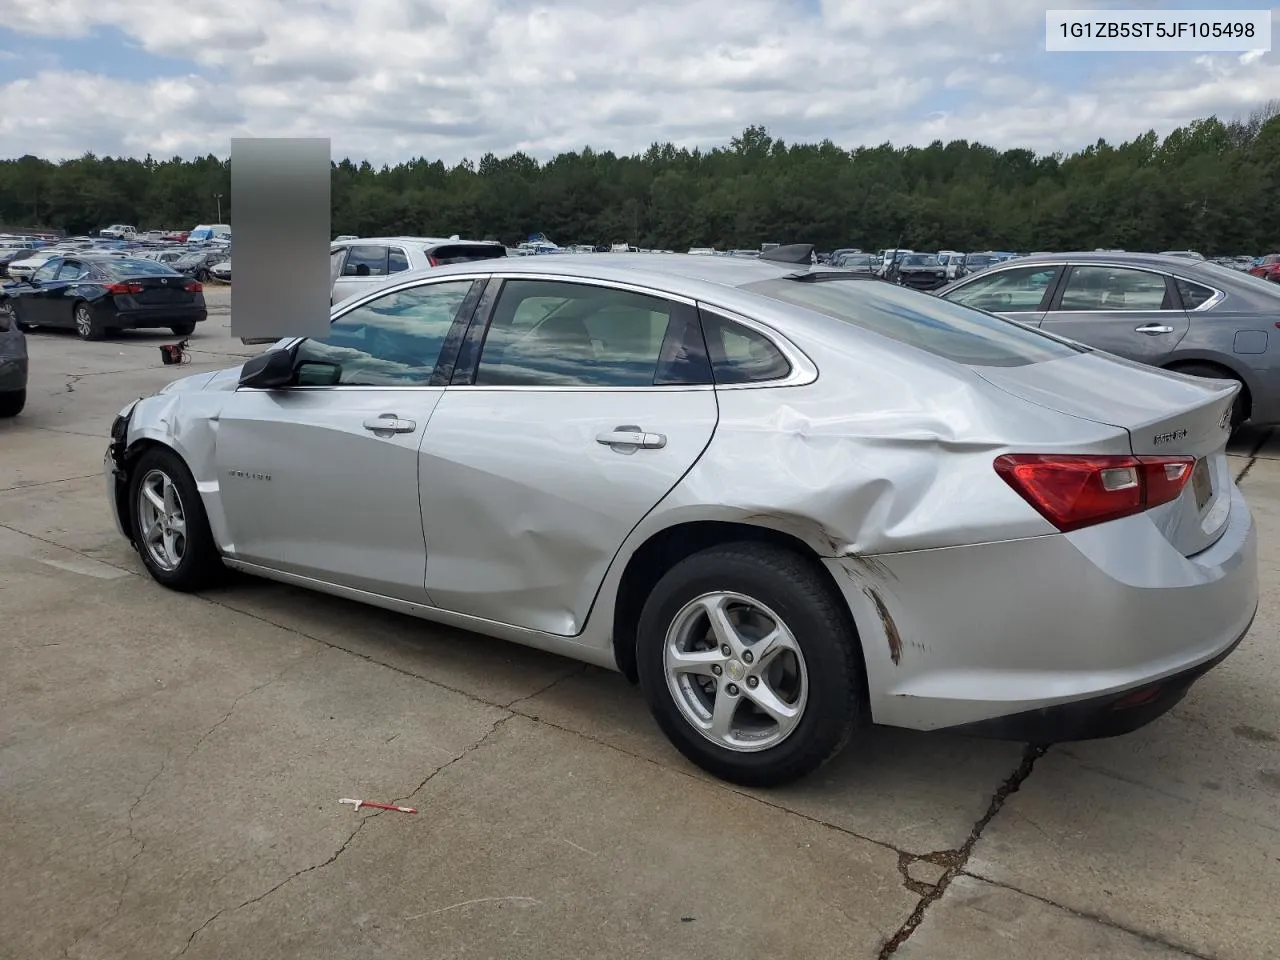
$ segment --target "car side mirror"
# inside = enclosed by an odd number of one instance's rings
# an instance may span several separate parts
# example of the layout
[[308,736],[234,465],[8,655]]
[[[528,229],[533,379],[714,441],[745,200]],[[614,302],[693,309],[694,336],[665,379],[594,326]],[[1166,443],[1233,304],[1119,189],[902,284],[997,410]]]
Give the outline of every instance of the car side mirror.
[[294,358],[291,350],[275,349],[251,358],[243,365],[239,381],[239,386],[261,389],[274,389],[290,385],[294,379]]
[[29,286],[35,287],[39,287],[41,285],[41,281],[33,276],[33,277],[28,278],[27,282]]
[[324,361],[306,361],[297,367],[296,386],[334,386],[340,384],[342,369],[340,364]]

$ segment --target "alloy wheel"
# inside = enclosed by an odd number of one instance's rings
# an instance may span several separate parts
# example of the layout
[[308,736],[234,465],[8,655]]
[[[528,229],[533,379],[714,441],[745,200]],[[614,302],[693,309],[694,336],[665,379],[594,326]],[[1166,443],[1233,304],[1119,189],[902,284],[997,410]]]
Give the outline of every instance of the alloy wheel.
[[678,612],[667,631],[664,649],[664,666],[668,687],[680,713],[695,730],[716,745],[736,752],[755,752],[773,748],[790,736],[802,718],[807,701],[809,685],[805,661],[796,638],[779,616],[759,601],[739,593],[714,592],[693,599]]
[[91,314],[86,306],[81,305],[76,307],[74,318],[75,327],[79,335],[83,338],[88,338],[92,336],[93,332],[93,322]]
[[148,556],[162,571],[173,572],[181,563],[187,550],[187,525],[185,512],[179,492],[172,479],[163,470],[151,469],[143,478],[138,489],[138,508],[139,526]]

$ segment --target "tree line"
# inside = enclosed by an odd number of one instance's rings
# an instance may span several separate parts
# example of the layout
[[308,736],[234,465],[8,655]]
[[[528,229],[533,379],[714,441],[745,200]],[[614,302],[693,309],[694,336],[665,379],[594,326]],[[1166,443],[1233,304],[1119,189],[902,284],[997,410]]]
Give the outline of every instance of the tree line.
[[[642,154],[625,156],[584,148],[541,163],[521,152],[450,165],[422,158],[382,168],[344,158],[332,169],[332,227],[335,235],[453,235],[515,243],[538,231],[563,244],[628,242],[641,247],[682,251],[690,247],[757,248],[763,242],[812,242],[821,249],[847,247],[1025,251],[1107,248],[1134,250],[1195,249],[1209,255],[1264,254],[1280,248],[1280,100],[1243,119],[1199,119],[1161,139],[1152,131],[1116,146],[1100,140],[1074,153],[1039,154],[1029,149],[1000,150],[965,140],[911,147],[787,143],[752,125],[724,146],[702,151],[655,143]],[[86,156],[57,163],[29,155],[0,162],[0,226],[84,234],[114,223],[176,230],[215,220],[219,194],[223,221],[232,223],[229,161],[211,155],[191,160]]]

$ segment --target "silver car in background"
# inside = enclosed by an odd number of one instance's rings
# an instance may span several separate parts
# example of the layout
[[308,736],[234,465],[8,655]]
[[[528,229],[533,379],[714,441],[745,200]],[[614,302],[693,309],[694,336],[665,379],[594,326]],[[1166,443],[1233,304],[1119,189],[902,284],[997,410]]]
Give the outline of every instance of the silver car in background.
[[659,725],[687,758],[731,782],[769,786],[802,777],[835,754],[864,722],[1042,742],[1120,734],[1160,716],[1244,637],[1259,603],[1254,525],[1224,455],[1236,385],[1179,376],[1110,357],[986,313],[861,275],[816,267],[810,245],[793,245],[754,258],[596,255],[489,260],[420,271],[335,307],[327,339],[288,339],[240,367],[186,377],[120,411],[105,458],[107,494],[118,525],[157,582],[178,590],[202,589],[228,567],[499,637],[620,671],[638,682]]
[[1155,254],[1093,252],[1031,255],[991,268],[936,291],[941,298],[1004,316],[1127,359],[1194,376],[1232,380],[1242,385],[1232,412],[1232,424],[1280,424],[1280,286],[1207,261]]

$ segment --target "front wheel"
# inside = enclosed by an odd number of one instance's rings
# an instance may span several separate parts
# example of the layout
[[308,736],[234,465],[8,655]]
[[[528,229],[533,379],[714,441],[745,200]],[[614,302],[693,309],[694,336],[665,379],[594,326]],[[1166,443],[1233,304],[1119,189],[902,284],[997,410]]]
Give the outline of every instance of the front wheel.
[[737,543],[706,549],[676,564],[656,585],[645,604],[638,627],[637,658],[641,688],[661,729],[689,760],[718,777],[744,786],[767,787],[793,782],[819,768],[846,744],[860,715],[862,703],[862,663],[855,632],[844,601],[813,562],[793,552],[765,544]]
[[180,456],[165,447],[155,447],[142,454],[132,469],[129,490],[133,536],[143,562],[153,579],[172,589],[189,592],[214,584],[225,571],[194,480]]
[[25,406],[26,400],[26,393],[25,389],[0,393],[0,418],[9,418],[14,417],[21,413]]

